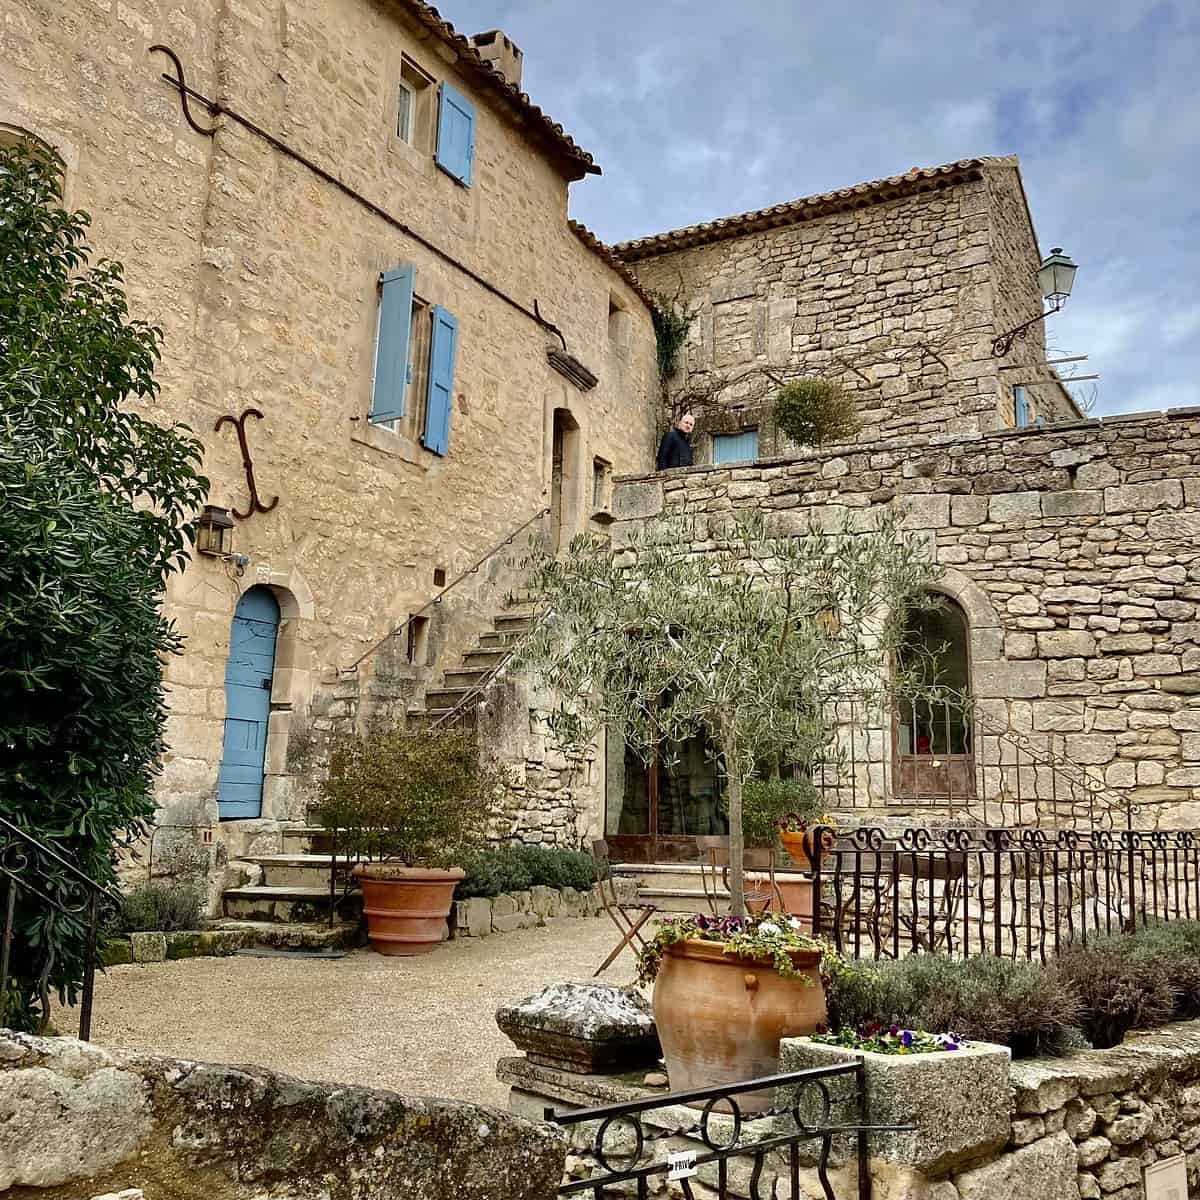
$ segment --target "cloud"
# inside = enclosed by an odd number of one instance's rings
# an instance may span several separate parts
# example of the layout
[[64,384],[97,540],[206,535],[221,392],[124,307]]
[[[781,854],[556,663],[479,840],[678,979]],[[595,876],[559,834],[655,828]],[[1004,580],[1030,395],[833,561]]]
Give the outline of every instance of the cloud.
[[606,0],[601,6],[561,0],[445,0],[443,11],[462,31],[502,26],[525,51],[525,88],[599,160],[606,174],[572,187],[571,211],[608,241],[637,236],[936,163],[987,153],[1017,153],[1043,249],[1062,244],[1081,266],[1073,298],[1049,326],[1053,342],[1090,355],[1086,373],[1099,372],[1100,412],[1195,403],[1193,381],[1200,373],[1200,202],[1200,5],[1191,0],[1059,0],[1053,5],[986,3],[982,0],[847,0],[826,6],[785,0],[743,0],[735,5],[679,0]]

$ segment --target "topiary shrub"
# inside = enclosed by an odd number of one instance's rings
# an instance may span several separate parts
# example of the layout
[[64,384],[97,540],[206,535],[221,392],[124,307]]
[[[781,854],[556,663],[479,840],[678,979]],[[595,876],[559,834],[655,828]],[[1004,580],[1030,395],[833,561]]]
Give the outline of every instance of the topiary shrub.
[[1174,986],[1159,952],[1141,952],[1136,938],[1119,935],[1092,941],[1067,945],[1060,950],[1053,962],[1053,973],[1077,993],[1082,1005],[1081,1028],[1095,1048],[1109,1048],[1120,1044],[1127,1032],[1136,1027],[1151,1027],[1169,1022],[1175,1014],[1176,999]]
[[820,377],[804,377],[785,384],[776,395],[774,402],[774,417],[777,427],[798,445],[819,447],[823,445],[854,440],[862,426],[852,394],[840,384]]
[[743,828],[746,845],[753,847],[769,847],[775,845],[779,832],[779,820],[785,816],[794,814],[811,821],[823,812],[824,799],[820,791],[809,779],[801,777],[788,779],[749,780],[743,787]]

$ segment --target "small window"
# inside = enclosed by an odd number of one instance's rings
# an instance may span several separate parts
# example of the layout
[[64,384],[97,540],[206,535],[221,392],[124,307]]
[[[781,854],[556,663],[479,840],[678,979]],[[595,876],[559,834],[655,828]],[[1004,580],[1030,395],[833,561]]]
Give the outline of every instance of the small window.
[[594,458],[593,463],[592,488],[592,511],[597,512],[605,512],[609,510],[612,472],[612,464],[601,458]]
[[412,441],[417,440],[423,428],[428,379],[431,333],[431,306],[421,298],[414,296],[412,305],[409,359],[403,418],[397,423],[396,430]]
[[758,428],[744,430],[735,434],[714,434],[712,438],[712,463],[717,464],[756,460],[758,455]]
[[1030,423],[1030,415],[1028,402],[1024,387],[1020,385],[1013,385],[1014,414],[1014,426],[1018,428],[1026,426]]
[[627,345],[629,336],[629,316],[616,297],[610,293],[608,313],[608,334],[611,346],[617,349],[622,349]]
[[398,86],[397,135],[400,140],[423,152],[431,152],[433,147],[433,125],[434,91],[432,78],[406,56],[402,58],[400,82]]

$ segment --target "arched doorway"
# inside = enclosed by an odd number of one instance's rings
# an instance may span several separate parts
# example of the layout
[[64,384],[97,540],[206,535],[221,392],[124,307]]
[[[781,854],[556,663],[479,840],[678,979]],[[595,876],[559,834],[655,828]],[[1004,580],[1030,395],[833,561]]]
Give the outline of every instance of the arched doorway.
[[281,609],[270,588],[255,585],[241,596],[233,618],[225,677],[226,709],[222,755],[218,779],[218,812],[221,819],[256,818],[261,814],[265,758],[277,635]]
[[974,799],[975,775],[969,706],[966,700],[970,683],[969,630],[966,614],[957,602],[940,594],[932,607],[911,606],[906,614],[904,639],[898,654],[900,675],[913,674],[956,695],[934,701],[898,695],[896,704],[893,737],[893,794],[900,800],[935,803]]

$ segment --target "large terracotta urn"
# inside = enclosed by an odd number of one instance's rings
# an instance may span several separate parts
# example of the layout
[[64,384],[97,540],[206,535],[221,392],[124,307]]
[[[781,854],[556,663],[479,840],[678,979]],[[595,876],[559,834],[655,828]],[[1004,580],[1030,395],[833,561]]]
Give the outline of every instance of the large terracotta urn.
[[381,954],[400,956],[427,953],[441,942],[456,885],[466,874],[461,868],[439,869],[411,867],[387,863],[358,863],[352,871],[360,883],[371,948]]
[[801,919],[800,929],[803,933],[812,935],[813,929],[814,880],[810,877],[797,874],[781,874],[775,876],[775,894],[768,905],[768,910],[782,912]]
[[[666,947],[653,992],[654,1013],[672,1091],[690,1090],[761,1078],[778,1073],[780,1039],[814,1033],[826,1017],[826,1005],[820,974],[820,950],[791,950],[789,954],[801,975],[795,978],[782,977],[767,958],[743,958],[725,953],[719,944],[691,938]],[[756,1111],[769,1107],[772,1097],[769,1091],[738,1095],[738,1104],[743,1110]]]

